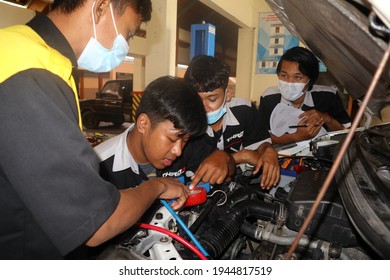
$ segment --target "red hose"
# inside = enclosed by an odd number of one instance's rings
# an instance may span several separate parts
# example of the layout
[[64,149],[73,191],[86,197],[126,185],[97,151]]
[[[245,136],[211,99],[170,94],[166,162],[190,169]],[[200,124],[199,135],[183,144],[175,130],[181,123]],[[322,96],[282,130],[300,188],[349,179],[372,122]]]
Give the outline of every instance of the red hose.
[[138,224],[139,227],[146,229],[154,230],[165,234],[171,237],[184,245],[193,252],[202,260],[208,260],[195,246],[182,237],[164,228],[148,224],[142,223]]

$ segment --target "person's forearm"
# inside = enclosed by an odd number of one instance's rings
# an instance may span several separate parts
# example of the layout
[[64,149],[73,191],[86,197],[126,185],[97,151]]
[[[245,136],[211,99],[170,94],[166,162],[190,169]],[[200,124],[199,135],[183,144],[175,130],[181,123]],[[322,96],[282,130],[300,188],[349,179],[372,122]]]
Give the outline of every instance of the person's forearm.
[[159,196],[162,192],[161,188],[158,184],[154,185],[145,182],[144,184],[135,188],[123,190],[120,190],[120,200],[116,209],[106,222],[102,225],[86,243],[86,245],[92,247],[97,246],[112,238],[135,224],[142,215]]
[[341,124],[335,119],[329,115],[324,119],[325,124],[326,124],[330,131],[342,130],[345,129],[343,125]]
[[230,155],[233,157],[235,164],[235,165],[239,165],[239,164],[248,162],[248,156],[246,155],[247,151],[248,150],[243,149]]
[[277,157],[277,153],[276,151],[273,147],[271,143],[266,142],[262,144],[258,147],[257,151],[261,157],[262,156],[263,156],[265,151],[268,149],[270,150],[268,151],[274,152]]
[[227,153],[228,157],[229,157],[228,164],[228,168],[229,172],[228,176],[232,179],[236,171],[236,165],[238,164],[235,160],[234,156],[231,154]]

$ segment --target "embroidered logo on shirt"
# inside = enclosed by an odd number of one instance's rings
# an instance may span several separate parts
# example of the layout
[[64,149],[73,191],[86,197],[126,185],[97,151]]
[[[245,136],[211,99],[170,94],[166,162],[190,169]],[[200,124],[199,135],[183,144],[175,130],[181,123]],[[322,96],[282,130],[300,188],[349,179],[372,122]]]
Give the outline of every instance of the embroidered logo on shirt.
[[173,172],[167,172],[162,174],[162,177],[178,177],[182,175],[184,172],[185,174],[186,169],[185,166],[184,168],[177,170],[179,171]]
[[233,140],[237,138],[242,138],[244,134],[244,131],[240,131],[242,132],[233,135],[226,140],[227,144],[228,143]]

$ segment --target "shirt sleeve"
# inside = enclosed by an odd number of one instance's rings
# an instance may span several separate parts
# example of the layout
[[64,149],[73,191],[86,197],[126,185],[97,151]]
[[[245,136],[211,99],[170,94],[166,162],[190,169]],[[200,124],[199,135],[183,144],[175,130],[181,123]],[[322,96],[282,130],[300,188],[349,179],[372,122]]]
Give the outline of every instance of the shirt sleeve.
[[272,111],[269,105],[267,101],[268,100],[263,97],[260,97],[260,102],[258,112],[259,110],[259,120],[260,126],[267,130],[268,131],[270,131],[270,118]]
[[72,91],[64,81],[57,76],[45,70],[31,69],[11,77],[0,85],[0,94],[2,98],[0,105],[0,121],[4,130],[8,134],[2,133],[0,137],[1,170],[20,198],[38,225],[63,255],[68,253],[82,244],[102,225],[115,210],[119,200],[119,193],[114,186],[104,181],[98,174],[98,159],[92,148],[78,127],[77,112],[74,96]]

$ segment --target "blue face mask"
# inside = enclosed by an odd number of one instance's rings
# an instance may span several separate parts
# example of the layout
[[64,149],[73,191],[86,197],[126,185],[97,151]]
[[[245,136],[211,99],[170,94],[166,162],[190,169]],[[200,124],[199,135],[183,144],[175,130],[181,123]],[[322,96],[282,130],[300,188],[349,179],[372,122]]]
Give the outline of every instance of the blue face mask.
[[[110,9],[115,29],[117,36],[114,41],[112,50],[107,49],[98,42],[96,34],[96,28],[93,13],[92,13],[92,17],[94,28],[94,37],[91,37],[88,43],[79,58],[78,63],[79,67],[84,68],[90,71],[99,73],[104,72],[108,72],[121,64],[125,58],[128,52],[129,48],[128,44],[122,35],[118,34],[116,25],[113,13],[111,3],[110,5]],[[92,6],[92,12],[95,4],[95,3]]]
[[216,123],[219,119],[220,120],[223,115],[227,112],[225,104],[226,98],[226,91],[225,94],[224,100],[222,104],[217,110],[207,113],[207,118],[209,126],[211,124],[212,124]]

